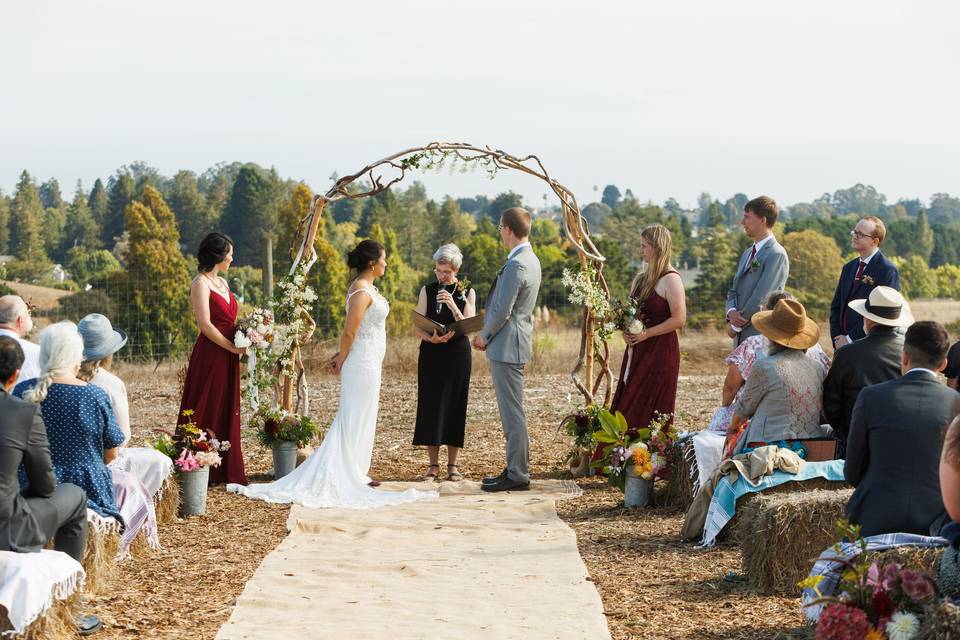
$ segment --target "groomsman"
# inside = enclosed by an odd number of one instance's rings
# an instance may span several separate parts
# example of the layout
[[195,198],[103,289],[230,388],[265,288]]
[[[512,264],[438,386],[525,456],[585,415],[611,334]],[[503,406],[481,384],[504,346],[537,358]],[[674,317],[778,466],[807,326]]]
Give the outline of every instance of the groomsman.
[[900,286],[898,269],[879,250],[886,233],[883,221],[874,216],[867,216],[860,220],[851,232],[851,245],[860,256],[844,265],[840,277],[831,306],[830,321],[831,336],[835,349],[864,337],[865,333],[861,315],[849,307],[850,300],[867,299],[876,286],[886,286],[898,290]]
[[771,197],[761,196],[745,203],[742,225],[747,235],[754,241],[752,246],[741,255],[733,281],[728,293],[726,319],[729,324],[729,334],[734,340],[734,348],[745,339],[758,333],[751,323],[752,316],[759,310],[761,303],[771,291],[784,289],[789,271],[789,261],[785,250],[773,236],[773,229],[779,214],[778,206]]

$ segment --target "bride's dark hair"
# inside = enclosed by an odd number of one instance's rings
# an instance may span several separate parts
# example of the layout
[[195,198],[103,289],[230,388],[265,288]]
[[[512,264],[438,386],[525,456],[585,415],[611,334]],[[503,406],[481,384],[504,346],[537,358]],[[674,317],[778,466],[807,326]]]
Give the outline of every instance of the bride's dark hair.
[[367,239],[362,241],[351,251],[347,255],[347,265],[358,272],[362,272],[368,267],[371,262],[376,262],[385,251],[385,247],[379,242],[374,240]]

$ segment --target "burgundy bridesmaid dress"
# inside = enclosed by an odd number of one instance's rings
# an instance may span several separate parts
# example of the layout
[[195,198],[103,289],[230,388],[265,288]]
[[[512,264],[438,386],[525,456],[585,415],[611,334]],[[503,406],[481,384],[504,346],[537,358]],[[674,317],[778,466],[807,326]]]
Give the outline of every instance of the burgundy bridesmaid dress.
[[[193,421],[202,429],[211,429],[218,439],[230,441],[230,448],[221,455],[223,460],[220,466],[210,468],[209,483],[226,483],[247,484],[241,446],[240,415],[241,396],[240,387],[240,360],[238,355],[222,348],[201,333],[198,337],[190,357],[177,424],[188,422],[191,418],[183,418],[182,411],[189,409],[194,410]],[[231,292],[229,304],[220,294],[210,291],[210,318],[213,325],[229,340],[233,339],[239,307],[235,298]]]

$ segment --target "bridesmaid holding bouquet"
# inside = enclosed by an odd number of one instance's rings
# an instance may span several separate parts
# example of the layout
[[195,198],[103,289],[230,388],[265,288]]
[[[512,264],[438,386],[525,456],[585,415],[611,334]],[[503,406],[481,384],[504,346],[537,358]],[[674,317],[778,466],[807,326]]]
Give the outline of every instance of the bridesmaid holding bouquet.
[[[240,442],[240,357],[245,351],[234,345],[232,338],[235,332],[238,312],[238,304],[221,272],[225,273],[232,262],[233,244],[229,237],[221,233],[211,233],[201,241],[197,254],[199,274],[194,278],[190,292],[190,298],[200,332],[190,357],[177,424],[193,421],[203,429],[212,429],[218,440],[230,442],[230,448],[223,454],[220,467],[210,467],[210,483],[227,483],[247,484]],[[187,417],[183,415],[183,410],[194,410],[194,415]]]

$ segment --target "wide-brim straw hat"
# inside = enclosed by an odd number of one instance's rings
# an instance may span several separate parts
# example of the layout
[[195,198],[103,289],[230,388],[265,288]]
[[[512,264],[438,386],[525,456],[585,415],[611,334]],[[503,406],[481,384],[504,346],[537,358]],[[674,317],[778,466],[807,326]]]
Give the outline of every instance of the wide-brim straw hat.
[[898,291],[890,287],[878,286],[872,290],[867,299],[859,299],[850,301],[847,306],[862,316],[882,325],[897,327],[906,327],[912,325],[915,321],[914,317],[908,303]]
[[102,360],[116,352],[126,344],[127,336],[124,332],[113,328],[108,318],[98,312],[86,316],[79,322],[77,328],[84,341],[83,361],[90,361]]
[[789,348],[800,349],[807,349],[818,343],[820,336],[820,329],[816,322],[808,318],[802,304],[795,300],[784,300],[779,301],[772,311],[761,311],[754,314],[751,319],[752,323],[760,333],[773,342]]

